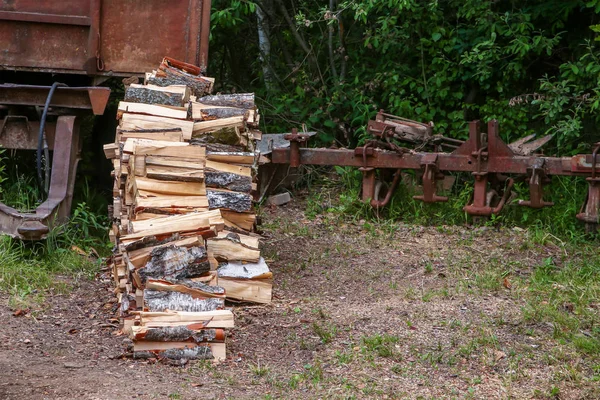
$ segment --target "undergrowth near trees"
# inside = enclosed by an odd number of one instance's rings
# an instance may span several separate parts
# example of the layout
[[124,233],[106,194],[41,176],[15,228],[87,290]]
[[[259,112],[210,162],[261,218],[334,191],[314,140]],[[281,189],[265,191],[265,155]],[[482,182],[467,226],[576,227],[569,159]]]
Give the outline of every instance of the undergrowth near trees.
[[[310,199],[307,203],[307,215],[313,217],[318,214],[330,212],[342,218],[390,223],[404,222],[425,225],[462,225],[474,223],[471,219],[462,208],[471,201],[473,178],[467,174],[457,174],[455,183],[450,191],[442,194],[449,197],[448,202],[429,204],[413,199],[418,190],[418,179],[408,183],[399,184],[388,206],[379,209],[375,209],[361,201],[361,190],[362,174],[356,168],[334,167],[335,173],[321,176],[322,170],[312,169],[309,175],[316,174],[317,178],[311,177]],[[535,241],[542,242],[551,237],[574,242],[591,240],[585,233],[584,225],[575,217],[584,201],[587,193],[587,182],[581,178],[554,177],[552,184],[547,186],[545,192],[545,200],[555,202],[554,206],[541,209],[534,209],[517,205],[518,200],[525,200],[529,198],[528,185],[524,182],[517,183],[513,189],[515,195],[510,203],[497,215],[476,223],[495,227],[506,226],[528,229]]]

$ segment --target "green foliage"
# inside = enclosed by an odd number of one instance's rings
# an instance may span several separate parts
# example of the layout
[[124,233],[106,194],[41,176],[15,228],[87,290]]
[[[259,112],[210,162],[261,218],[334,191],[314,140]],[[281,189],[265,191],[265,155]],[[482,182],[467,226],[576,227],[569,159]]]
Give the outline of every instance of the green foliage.
[[312,327],[314,332],[320,339],[323,344],[326,344],[332,341],[332,340],[337,334],[337,327],[333,325],[329,324],[321,325],[316,322],[313,322]]
[[366,336],[361,339],[362,347],[362,352],[367,354],[371,353],[376,355],[380,357],[388,358],[396,356],[396,351],[394,346],[399,342],[399,337],[386,334],[382,335],[378,334],[372,336]]
[[[319,145],[337,141],[354,146],[364,139],[366,122],[381,108],[404,117],[435,122],[435,132],[462,138],[466,137],[466,120],[498,118],[504,138],[513,140],[531,133],[554,133],[556,138],[547,151],[551,153],[569,154],[587,148],[597,138],[600,69],[597,19],[600,9],[597,1],[552,1],[528,0],[516,3],[477,0],[424,2],[413,0],[374,1],[370,0],[334,1],[332,10],[326,3],[318,7],[308,1],[256,1],[213,1],[213,28],[210,71],[223,89],[249,90],[257,92],[266,132],[283,131],[304,123],[308,130],[317,130]],[[253,55],[259,54],[255,7],[261,7],[267,16],[271,52],[264,60],[274,77],[266,86],[260,60]]]
[[[307,203],[306,215],[311,219],[320,214],[329,213],[343,219],[374,221],[386,221],[392,224],[396,221],[426,225],[442,226],[447,225],[460,225],[474,222],[462,208],[471,201],[473,191],[472,178],[469,174],[457,174],[455,183],[449,192],[440,194],[450,197],[448,202],[429,204],[413,199],[417,189],[418,179],[413,175],[407,174],[398,186],[388,205],[380,209],[374,209],[370,204],[361,201],[361,184],[362,174],[354,168],[335,167],[339,180],[324,178],[314,182],[312,197]],[[546,201],[554,202],[554,206],[541,209],[534,209],[517,205],[519,199],[529,199],[529,188],[525,180],[516,183],[513,189],[515,198],[505,206],[500,215],[493,216],[485,222],[488,226],[527,227],[532,233],[532,240],[538,244],[545,244],[549,239],[556,238],[577,242],[588,240],[582,223],[575,218],[586,197],[588,185],[584,178],[554,177],[552,183],[546,187],[544,196]]]
[[66,249],[59,251],[51,251],[41,242],[25,242],[13,239],[7,236],[0,236],[0,256],[2,260],[0,267],[0,290],[10,295],[13,303],[26,303],[37,299],[41,301],[46,290],[52,289],[59,292],[68,290],[67,286],[56,278],[57,275],[68,274],[77,277],[91,278],[98,271],[100,260],[96,260]]

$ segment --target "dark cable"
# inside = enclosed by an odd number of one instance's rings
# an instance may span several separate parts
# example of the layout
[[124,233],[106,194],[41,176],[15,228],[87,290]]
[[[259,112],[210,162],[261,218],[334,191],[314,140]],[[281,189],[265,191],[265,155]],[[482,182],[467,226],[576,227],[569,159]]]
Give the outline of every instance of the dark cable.
[[[59,82],[54,82],[51,87],[46,100],[40,122],[40,127],[38,136],[37,157],[37,171],[38,179],[39,183],[43,190],[47,190],[44,183],[44,176],[42,173],[42,152],[46,141],[45,132],[45,125],[48,111],[52,97],[56,88],[59,87],[67,87],[67,85]],[[46,169],[48,168],[48,164],[49,160],[47,158],[46,163]],[[47,152],[45,157],[48,157]]]

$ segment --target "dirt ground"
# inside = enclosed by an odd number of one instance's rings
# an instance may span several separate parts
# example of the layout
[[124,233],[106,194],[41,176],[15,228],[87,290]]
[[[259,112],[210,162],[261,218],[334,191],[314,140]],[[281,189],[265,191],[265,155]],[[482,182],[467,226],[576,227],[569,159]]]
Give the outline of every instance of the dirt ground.
[[74,290],[67,294],[48,294],[42,307],[22,316],[14,316],[6,295],[0,298],[0,399],[175,399],[340,398],[422,399],[469,398],[475,399],[538,398],[586,399],[600,398],[599,383],[592,380],[592,367],[567,344],[553,338],[551,324],[529,322],[522,316],[526,304],[509,280],[511,276],[526,276],[547,257],[561,257],[561,248],[552,245],[534,248],[527,245],[523,231],[460,227],[435,228],[396,224],[339,223],[322,216],[308,221],[299,205],[292,203],[284,207],[264,210],[263,221],[265,240],[264,252],[275,275],[274,302],[269,306],[234,305],[236,325],[227,338],[228,361],[215,365],[204,362],[178,367],[122,358],[125,343],[114,319],[115,306],[108,276],[99,277],[96,281],[71,282]]

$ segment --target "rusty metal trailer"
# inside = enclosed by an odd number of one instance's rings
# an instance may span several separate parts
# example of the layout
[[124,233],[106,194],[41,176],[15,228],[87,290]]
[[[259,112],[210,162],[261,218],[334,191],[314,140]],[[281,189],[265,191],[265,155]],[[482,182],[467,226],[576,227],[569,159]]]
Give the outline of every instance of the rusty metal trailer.
[[[64,0],[60,1],[40,0],[0,0],[0,146],[6,149],[37,150],[39,175],[40,151],[53,152],[51,173],[46,173],[49,183],[47,200],[31,212],[21,212],[0,202],[0,231],[17,238],[34,240],[44,238],[54,224],[62,222],[69,216],[80,149],[79,130],[80,117],[91,112],[96,115],[102,115],[109,99],[110,89],[96,86],[110,77],[141,76],[158,65],[165,55],[199,66],[204,72],[207,64],[211,0]],[[24,85],[22,80],[37,79],[41,76],[46,82],[76,78],[85,86],[71,87],[57,83],[50,86]],[[37,112],[39,118],[31,119]]]

